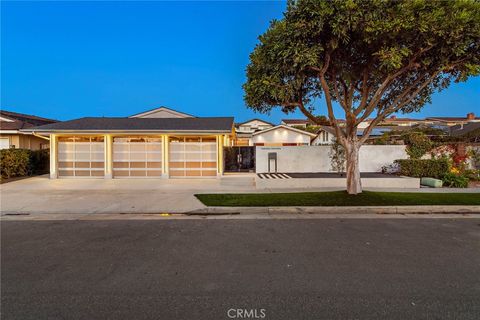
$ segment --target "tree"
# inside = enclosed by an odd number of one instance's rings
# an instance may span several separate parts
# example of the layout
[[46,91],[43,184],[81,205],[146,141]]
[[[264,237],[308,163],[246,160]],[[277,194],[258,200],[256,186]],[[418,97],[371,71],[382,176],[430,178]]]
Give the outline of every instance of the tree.
[[[247,82],[243,85],[246,105],[256,111],[268,113],[272,108],[279,107],[287,113],[298,109],[313,122],[317,123],[316,111],[319,107],[319,100],[324,99],[329,121],[335,130],[338,141],[346,149],[347,169],[347,190],[351,195],[362,192],[359,168],[359,149],[368,138],[374,127],[391,114],[398,112],[407,113],[420,110],[430,99],[432,94],[448,87],[452,81],[466,81],[469,77],[480,74],[480,2],[474,0],[452,1],[408,0],[389,1],[375,0],[334,0],[330,1],[308,0],[288,1],[283,19],[272,21],[267,31],[259,37],[259,43],[251,54],[247,72]],[[370,116],[374,119],[361,135],[357,137],[357,126]],[[334,113],[334,103],[338,104],[345,116],[345,125],[338,122]]]
[[346,162],[345,153],[346,155],[345,150],[343,146],[339,143],[337,139],[335,139],[332,145],[329,153],[332,169],[341,175],[345,172],[345,160]]
[[413,132],[408,132],[402,135],[402,137],[406,145],[407,145],[406,150],[407,153],[411,159],[419,159],[423,157],[426,153],[433,149],[434,146],[432,141],[423,132],[419,132],[411,131]]

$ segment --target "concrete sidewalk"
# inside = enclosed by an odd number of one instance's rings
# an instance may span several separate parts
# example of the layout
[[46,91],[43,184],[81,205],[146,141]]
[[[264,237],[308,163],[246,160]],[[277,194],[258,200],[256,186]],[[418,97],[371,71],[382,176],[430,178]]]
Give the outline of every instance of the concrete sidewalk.
[[[236,208],[209,209],[198,200],[194,195],[200,193],[264,193],[329,191],[342,190],[338,188],[306,189],[299,188],[286,190],[276,189],[267,189],[257,190],[253,182],[253,178],[248,176],[227,177],[220,179],[121,179],[60,179],[50,180],[46,175],[7,183],[0,185],[0,214],[80,214],[157,213],[183,213],[187,212],[208,213],[208,210],[240,210]],[[480,192],[480,188],[476,189],[423,189],[414,189],[389,190],[387,191],[416,192]],[[330,212],[347,209],[345,207],[329,208],[325,207],[318,209],[325,210]],[[394,208],[388,208],[390,213],[399,211]],[[304,208],[290,208],[290,210],[309,210]],[[356,208],[356,211],[363,211],[367,208]],[[256,210],[274,210],[264,208]],[[255,209],[248,207],[248,212]],[[369,211],[375,213],[378,211]]]

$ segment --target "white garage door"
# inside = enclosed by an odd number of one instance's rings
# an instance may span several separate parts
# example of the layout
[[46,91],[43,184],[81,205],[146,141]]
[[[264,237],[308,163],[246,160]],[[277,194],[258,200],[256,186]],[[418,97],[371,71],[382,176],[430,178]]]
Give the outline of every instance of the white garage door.
[[0,149],[8,149],[10,147],[9,143],[9,139],[8,137],[6,138],[0,138]]
[[169,171],[170,177],[215,177],[217,168],[217,146],[215,137],[170,137],[170,144]]
[[59,177],[104,177],[104,137],[83,137],[75,136],[73,137],[59,137],[58,148],[58,169]]
[[113,143],[113,173],[114,177],[160,177],[162,174],[162,141],[160,137],[115,137]]

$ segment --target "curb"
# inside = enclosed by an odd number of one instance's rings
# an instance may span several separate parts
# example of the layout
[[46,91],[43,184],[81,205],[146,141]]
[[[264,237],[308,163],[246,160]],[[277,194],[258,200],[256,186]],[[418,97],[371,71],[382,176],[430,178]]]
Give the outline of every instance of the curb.
[[351,206],[339,207],[328,207],[208,207],[192,211],[185,213],[188,215],[211,215],[234,214],[246,213],[251,214],[453,214],[451,213],[460,214],[480,213],[480,206],[367,206],[355,207]]

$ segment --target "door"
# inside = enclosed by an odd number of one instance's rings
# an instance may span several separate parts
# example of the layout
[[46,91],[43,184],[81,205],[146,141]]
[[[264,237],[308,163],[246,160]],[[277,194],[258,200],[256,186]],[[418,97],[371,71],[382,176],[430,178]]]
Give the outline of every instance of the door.
[[162,173],[162,141],[161,137],[143,137],[137,136],[135,137],[114,137],[113,142],[113,176],[116,178],[141,177],[161,177]]
[[224,147],[224,167],[226,172],[255,172],[255,147],[251,146],[234,146],[232,147]]
[[58,144],[58,169],[59,177],[69,177],[73,178],[80,177],[104,177],[104,137],[89,137],[73,136],[71,137],[59,137]]
[[0,138],[0,149],[8,149],[10,146],[9,142],[9,138],[7,137],[5,138]]
[[209,177],[216,177],[217,173],[217,145],[215,137],[170,137],[169,144],[170,153],[169,156],[169,175],[173,178]]

